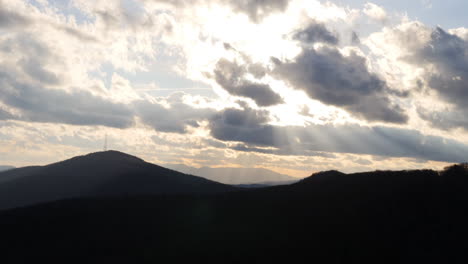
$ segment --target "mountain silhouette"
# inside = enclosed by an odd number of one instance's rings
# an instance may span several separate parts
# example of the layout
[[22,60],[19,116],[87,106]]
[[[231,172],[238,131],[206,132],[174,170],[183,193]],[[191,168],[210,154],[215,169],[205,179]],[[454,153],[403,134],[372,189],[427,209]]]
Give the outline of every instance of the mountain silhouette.
[[235,185],[256,185],[259,187],[278,185],[289,184],[299,181],[299,179],[262,168],[234,168],[222,167],[216,168],[206,167],[196,168],[184,165],[185,164],[168,164],[167,166],[172,169],[185,173],[202,177],[214,181],[226,184]]
[[149,163],[130,155],[115,151],[106,151],[76,157],[60,162],[49,165],[14,169],[0,173],[0,209],[4,209],[57,200],[83,197],[143,195],[197,193],[214,193],[235,190],[234,187],[210,181],[203,178],[184,174]]
[[[39,259],[62,264],[64,259],[82,263],[145,263],[186,261],[223,262],[230,260],[249,262],[256,260],[267,262],[283,260],[289,262],[349,263],[467,263],[468,207],[468,166],[461,164],[452,166],[442,171],[425,170],[403,171],[381,171],[347,174],[336,171],[320,172],[293,184],[235,192],[217,191],[208,195],[174,192],[161,195],[102,196],[63,200],[0,212],[0,233],[7,244],[3,246],[2,263],[27,263]],[[118,154],[121,166],[134,168],[134,164],[146,163],[134,157]],[[101,166],[107,159],[112,166],[115,153],[100,153]],[[89,161],[87,156],[69,160],[74,164],[77,159],[80,168],[88,162],[94,163],[96,156]],[[64,168],[74,168],[65,162]],[[121,186],[121,182],[107,186]],[[198,188],[197,184],[189,188]]]

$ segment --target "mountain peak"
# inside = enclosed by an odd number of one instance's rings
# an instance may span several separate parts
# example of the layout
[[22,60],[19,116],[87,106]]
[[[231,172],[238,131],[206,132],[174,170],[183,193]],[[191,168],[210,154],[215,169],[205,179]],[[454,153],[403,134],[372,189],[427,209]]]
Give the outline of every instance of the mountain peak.
[[109,150],[105,151],[90,153],[84,156],[93,157],[107,158],[122,159],[132,159],[136,160],[143,161],[143,160],[135,156],[122,152],[114,150]]
[[98,162],[102,164],[111,163],[119,163],[117,164],[126,163],[141,163],[145,162],[145,161],[135,156],[125,153],[119,151],[111,150],[106,151],[96,152],[80,156],[77,156],[63,162],[77,162],[75,161],[89,162],[93,161]]
[[15,174],[0,185],[0,209],[11,208],[33,204],[64,199],[91,197],[101,197],[140,196],[168,194],[187,194],[191,193],[206,194],[237,190],[237,188],[194,176],[184,174],[146,162],[141,159],[131,155],[117,151],[103,151],[75,157],[70,159],[40,167],[15,169],[9,174]]
[[339,177],[343,176],[347,175],[346,174],[336,170],[331,170],[329,171],[324,171],[315,173],[310,176],[300,181],[301,182],[305,183],[312,182],[328,180],[333,180]]

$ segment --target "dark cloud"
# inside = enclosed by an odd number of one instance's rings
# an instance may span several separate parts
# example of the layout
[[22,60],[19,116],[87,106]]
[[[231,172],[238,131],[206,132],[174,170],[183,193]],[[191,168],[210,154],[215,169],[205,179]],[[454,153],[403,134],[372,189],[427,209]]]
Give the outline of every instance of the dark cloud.
[[299,30],[293,34],[293,39],[298,40],[305,43],[311,43],[322,42],[334,45],[338,44],[339,40],[337,36],[331,32],[322,24],[315,21],[311,21],[305,28]]
[[232,6],[234,10],[246,13],[253,22],[258,22],[265,17],[272,13],[279,12],[283,12],[288,6],[290,0],[226,0]]
[[147,102],[149,101],[139,101],[134,103],[137,115],[141,118],[143,122],[158,131],[162,132],[181,133],[179,134],[187,133],[187,127],[199,127],[199,121],[207,120],[214,115],[215,111],[214,109],[202,108],[194,108],[182,102],[180,97],[176,96],[168,97],[169,102],[169,106],[165,108],[162,104]]
[[255,145],[268,146],[279,146],[284,145],[284,142],[275,142],[276,139],[283,140],[283,136],[277,136],[274,127],[266,124],[269,120],[269,113],[265,111],[255,110],[248,108],[243,110],[237,109],[225,109],[211,118],[209,128],[213,137],[219,140],[226,141],[233,141],[242,142]]
[[101,125],[119,128],[125,128],[133,125],[133,113],[126,105],[109,102],[84,91],[77,91],[72,93],[68,93],[62,90],[48,89],[20,82],[6,73],[0,71],[0,101],[5,104],[20,110],[21,116],[13,118],[26,121],[39,122],[62,123],[77,125]]
[[379,126],[375,127],[369,127],[349,124],[345,125],[320,125],[310,124],[305,127],[288,126],[284,127],[269,125],[267,121],[266,113],[248,108],[244,110],[227,109],[220,113],[210,120],[211,135],[218,140],[236,142],[241,142],[232,149],[249,152],[266,153],[280,155],[296,155],[313,156],[324,155],[323,152],[362,154],[395,157],[404,157],[449,162],[464,162],[468,156],[468,146],[460,142],[440,137],[426,136],[415,130]]
[[356,45],[360,45],[361,43],[361,41],[359,35],[355,32],[353,30],[351,37],[351,44]]
[[443,130],[449,130],[457,128],[463,128],[468,129],[468,123],[467,112],[463,110],[451,110],[447,109],[446,111],[434,111],[430,109],[423,107],[418,107],[417,110],[418,115],[423,119],[429,122],[433,126],[439,128]]
[[431,35],[431,41],[416,54],[416,58],[420,61],[428,62],[436,67],[436,71],[432,72],[428,77],[428,85],[432,88],[438,91],[441,96],[446,100],[453,103],[462,108],[468,109],[468,43],[457,36],[448,33],[440,28],[436,28]]
[[2,0],[0,0],[0,29],[5,28],[10,29],[14,27],[19,27],[27,25],[31,23],[31,20],[28,18],[19,14],[13,12],[9,10],[2,8]]
[[249,72],[256,77],[260,77],[265,74],[261,67],[257,65],[243,66],[239,65],[235,62],[231,62],[225,59],[221,59],[217,64],[214,71],[215,79],[219,85],[225,89],[228,92],[233,95],[249,98],[255,101],[258,106],[270,106],[280,104],[284,102],[282,98],[278,94],[274,92],[268,84],[257,83],[246,79],[245,75]]
[[42,62],[36,57],[29,57],[31,58],[20,60],[19,64],[23,69],[24,72],[34,79],[42,83],[50,85],[57,85],[61,83],[60,77],[56,74],[45,69]]
[[0,109],[0,120],[6,120],[13,119],[14,117],[14,116],[5,110],[1,108]]
[[380,121],[392,123],[407,123],[408,117],[399,106],[392,104],[388,96],[390,90],[385,81],[381,80],[378,76],[370,72],[366,65],[366,59],[353,52],[348,56],[343,56],[337,49],[324,47],[317,50],[313,49],[305,49],[292,61],[282,62],[277,59],[274,61],[276,67],[273,73],[278,77],[288,82],[297,89],[303,90],[312,98],[327,104],[343,108],[358,117],[363,118],[369,121]]
[[424,77],[424,84],[430,89],[437,92],[441,99],[450,104],[455,108],[452,112],[432,112],[428,106],[422,106],[418,111],[421,117],[427,120],[439,128],[452,128],[459,127],[467,129],[468,117],[468,41],[465,40],[438,27],[432,31],[429,42],[415,50],[411,50],[412,55],[404,58],[407,62],[428,69]]

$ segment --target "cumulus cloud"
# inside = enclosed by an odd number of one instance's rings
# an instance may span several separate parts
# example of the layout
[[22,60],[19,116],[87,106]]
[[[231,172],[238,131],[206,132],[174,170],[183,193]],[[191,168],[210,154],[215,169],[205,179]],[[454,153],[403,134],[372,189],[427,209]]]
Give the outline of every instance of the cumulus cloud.
[[284,138],[275,134],[276,132],[273,126],[266,124],[270,121],[268,111],[256,110],[250,108],[242,109],[234,109],[228,108],[218,113],[210,119],[209,128],[212,136],[218,140],[227,141],[237,141],[255,145],[270,146],[280,146],[285,144],[282,142],[276,142],[276,139],[280,140],[284,140]]
[[50,51],[49,47],[40,41],[32,37],[25,34],[20,34],[12,37],[5,38],[0,41],[0,52],[5,58],[0,64],[1,67],[9,71],[16,70],[16,74],[20,75],[17,71],[22,71],[30,78],[41,83],[52,85],[60,84],[61,80],[61,77],[50,70],[49,70],[47,66],[58,62],[57,56]]
[[430,41],[419,50],[418,49],[410,61],[414,63],[428,63],[435,67],[435,70],[427,73],[427,83],[429,87],[436,90],[445,100],[454,104],[463,109],[468,109],[468,91],[466,87],[468,87],[468,42],[455,35],[449,33],[440,28],[437,28],[432,32]]
[[348,56],[344,56],[335,48],[324,47],[317,49],[305,49],[292,61],[288,61],[282,62],[276,59],[277,66],[274,70],[274,74],[280,78],[290,83],[294,88],[303,90],[312,98],[327,104],[343,108],[358,117],[363,118],[369,121],[380,121],[392,123],[407,123],[408,117],[400,107],[392,103],[388,96],[389,88],[384,80],[380,79],[377,75],[370,72],[367,67],[365,58],[353,52]]
[[[392,90],[394,86],[384,71],[373,72],[384,59],[364,55],[367,38],[363,33],[361,41],[355,28],[346,28],[338,24],[352,16],[351,12],[332,4],[327,8],[318,1],[296,1],[291,9],[288,0],[261,1],[257,0],[197,0],[193,1],[171,0],[151,0],[137,1],[75,0],[69,3],[76,13],[74,18],[54,7],[51,1],[38,8],[26,1],[0,1],[0,61],[0,120],[21,120],[26,122],[0,122],[24,125],[24,139],[31,127],[46,126],[71,131],[88,130],[95,134],[97,125],[112,127],[107,129],[131,143],[125,148],[141,148],[152,154],[154,141],[165,149],[158,157],[193,158],[194,153],[217,148],[215,154],[201,155],[222,163],[225,155],[267,156],[254,153],[283,155],[272,160],[283,159],[286,155],[332,157],[342,154],[376,155],[456,162],[463,161],[468,152],[464,144],[438,137],[425,136],[416,130],[378,126],[330,125],[335,121],[349,121],[347,115],[331,114],[325,118],[321,111],[342,112],[302,97],[302,93],[283,87],[282,79],[287,86],[306,92],[310,98],[345,110],[364,123],[378,121],[410,126],[407,114],[401,107],[411,107],[411,102],[400,100],[407,95]],[[400,59],[424,69],[420,85],[428,87],[458,111],[437,113],[421,107],[417,109],[420,116],[433,122],[435,126],[452,127],[466,126],[466,100],[464,91],[466,71],[464,30],[453,31],[435,30],[422,39],[416,34],[403,32],[399,49],[409,49]],[[239,108],[222,108],[233,99],[216,98],[216,103],[189,103],[180,96],[156,97],[161,91],[134,91],[135,81],[158,83],[161,87],[179,77],[167,78],[161,73],[173,67],[186,78],[216,83],[230,94],[256,102],[255,108],[241,103]],[[376,5],[367,4],[364,12],[373,19],[385,22],[386,12]],[[353,46],[360,44],[361,52],[346,52],[357,48],[343,47],[349,40],[341,40],[335,32],[351,37]],[[299,126],[285,125],[290,113],[292,121],[287,124],[297,124],[313,120],[322,123]],[[284,21],[282,16],[266,18],[287,9],[290,20]],[[368,159],[352,158],[356,164],[369,165]],[[150,2],[167,4],[177,8],[158,8]],[[144,142],[134,138],[135,130],[148,139]],[[97,144],[78,141],[73,146],[92,146]],[[204,16],[214,10],[219,11],[220,16]],[[301,112],[304,116],[297,115],[299,106],[305,106]],[[8,140],[0,136],[0,144]],[[267,61],[272,55],[279,58]]]
[[68,93],[62,90],[41,88],[24,83],[18,81],[4,72],[0,72],[0,101],[9,106],[21,110],[21,116],[16,118],[21,120],[37,122],[41,122],[62,123],[78,125],[104,125],[119,128],[125,128],[133,125],[133,113],[126,105],[112,103],[84,91],[77,91],[72,93]]
[[246,13],[252,21],[258,22],[264,17],[271,13],[284,11],[288,6],[290,0],[270,0],[266,1],[258,0],[228,0],[228,3],[232,6],[235,11],[240,11]]
[[311,21],[308,25],[301,29],[296,31],[293,36],[293,39],[298,40],[305,43],[311,43],[322,42],[334,45],[338,44],[339,39],[335,34],[331,32],[326,28],[324,24],[315,21]]
[[18,33],[0,39],[0,54],[4,55],[4,59],[0,63],[0,102],[5,105],[15,110],[19,113],[7,118],[35,122],[61,123],[77,125],[101,125],[120,128],[126,128],[133,125],[133,111],[126,105],[113,103],[103,98],[92,94],[89,90],[66,83],[67,73],[57,71],[58,66],[62,66],[62,58],[46,43],[24,33]]
[[373,19],[381,22],[385,22],[386,21],[388,16],[387,15],[386,10],[381,7],[373,3],[366,3],[363,11],[366,15]]
[[13,28],[27,25],[31,23],[31,20],[25,16],[23,16],[11,10],[5,8],[3,4],[4,0],[0,0],[0,29],[5,28],[13,29]]
[[[419,86],[429,92],[435,92],[437,99],[446,103],[449,107],[441,111],[425,105],[419,105],[418,110],[419,116],[439,128],[446,129],[459,127],[466,128],[468,112],[468,41],[458,35],[450,33],[439,27],[431,29],[419,23],[407,23],[385,32],[383,38],[392,42],[401,49],[400,53],[399,60],[409,64],[424,71],[418,76]],[[461,32],[461,30],[457,30],[454,32]]]
[[252,66],[240,65],[234,62],[231,62],[225,59],[221,59],[216,65],[214,72],[216,82],[228,92],[233,95],[249,98],[255,101],[258,106],[270,106],[283,103],[283,99],[278,94],[274,92],[268,84],[265,84],[251,81],[246,78],[246,74],[250,72],[257,77],[261,77],[261,71]]
[[181,134],[187,133],[188,127],[199,127],[200,122],[207,120],[214,115],[215,110],[210,108],[195,108],[183,102],[181,94],[176,94],[167,98],[165,105],[161,103],[151,102],[143,100],[135,102],[134,103],[135,108],[138,115],[145,124],[160,132],[180,133]]

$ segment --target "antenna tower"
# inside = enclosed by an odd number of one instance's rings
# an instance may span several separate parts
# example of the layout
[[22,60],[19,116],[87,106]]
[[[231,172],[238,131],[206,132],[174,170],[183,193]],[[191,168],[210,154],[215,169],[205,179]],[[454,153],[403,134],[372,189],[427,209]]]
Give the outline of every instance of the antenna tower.
[[106,133],[104,141],[104,151],[107,151],[108,145],[108,137]]

